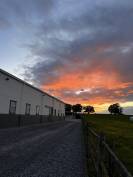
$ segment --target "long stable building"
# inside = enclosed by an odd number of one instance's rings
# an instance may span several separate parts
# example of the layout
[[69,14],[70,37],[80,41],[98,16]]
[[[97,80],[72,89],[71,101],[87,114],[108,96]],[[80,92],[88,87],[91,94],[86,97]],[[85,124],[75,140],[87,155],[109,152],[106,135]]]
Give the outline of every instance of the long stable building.
[[1,69],[0,70],[0,117],[4,115],[18,115],[30,117],[31,116],[50,116],[61,117],[65,116],[65,103],[58,99],[50,95],[35,87],[16,77]]

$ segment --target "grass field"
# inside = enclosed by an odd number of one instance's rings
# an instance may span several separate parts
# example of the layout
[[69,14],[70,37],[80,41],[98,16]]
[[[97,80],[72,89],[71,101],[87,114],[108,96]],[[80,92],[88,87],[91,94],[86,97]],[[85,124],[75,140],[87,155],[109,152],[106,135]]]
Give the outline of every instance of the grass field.
[[133,121],[129,121],[129,116],[121,115],[120,116],[116,115],[107,115],[94,114],[90,115],[85,115],[85,119],[89,122],[90,127],[94,129],[97,133],[103,132],[106,136],[106,139],[108,143],[110,145],[114,143],[115,145],[115,152],[119,158],[125,165],[129,171],[133,174]]

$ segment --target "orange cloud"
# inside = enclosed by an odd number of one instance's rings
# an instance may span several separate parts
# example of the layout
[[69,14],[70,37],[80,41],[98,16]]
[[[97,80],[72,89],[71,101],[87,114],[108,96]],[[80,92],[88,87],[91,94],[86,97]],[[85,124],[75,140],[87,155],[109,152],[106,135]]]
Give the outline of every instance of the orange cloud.
[[[111,71],[107,70],[106,67],[107,66],[112,64],[107,62],[109,61],[104,63],[104,68],[103,65],[99,67],[94,66],[94,68],[84,67],[84,70],[74,69],[74,71],[71,71],[67,73],[67,69],[65,69],[65,72],[59,78],[52,82],[42,86],[42,89],[53,94],[58,97],[59,97],[65,101],[73,104],[77,103],[86,104],[100,104],[107,103],[115,101],[115,97],[111,95],[108,96],[103,93],[97,91],[97,93],[93,93],[93,89],[94,90],[98,88],[103,88],[107,90],[114,90],[114,95],[116,95],[116,102],[118,97],[124,96],[124,93],[121,92],[121,89],[126,89],[130,84],[131,83],[126,83],[121,81],[121,77],[119,73],[115,68],[112,71],[113,66],[111,67]],[[91,99],[89,96],[83,99],[82,94],[76,95],[76,92],[83,89],[88,89],[92,90],[91,97]],[[78,64],[80,65],[81,60],[77,60]],[[66,94],[61,94],[63,90],[67,93]],[[57,68],[62,72],[64,71],[60,68]],[[69,96],[69,92],[73,93],[72,97],[71,94]],[[67,92],[67,90],[68,91],[68,95]]]

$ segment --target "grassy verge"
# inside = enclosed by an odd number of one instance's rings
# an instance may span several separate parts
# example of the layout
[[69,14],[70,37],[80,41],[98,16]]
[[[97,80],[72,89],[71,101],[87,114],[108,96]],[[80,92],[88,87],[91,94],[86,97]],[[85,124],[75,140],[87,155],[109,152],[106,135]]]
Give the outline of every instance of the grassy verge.
[[119,158],[125,165],[129,171],[133,174],[133,122],[129,121],[128,116],[120,115],[121,116],[107,115],[94,114],[92,115],[85,115],[85,117],[84,117],[87,122],[89,122],[90,127],[94,129],[97,133],[103,132],[106,136],[106,139],[107,141],[110,145],[115,144],[115,152]]

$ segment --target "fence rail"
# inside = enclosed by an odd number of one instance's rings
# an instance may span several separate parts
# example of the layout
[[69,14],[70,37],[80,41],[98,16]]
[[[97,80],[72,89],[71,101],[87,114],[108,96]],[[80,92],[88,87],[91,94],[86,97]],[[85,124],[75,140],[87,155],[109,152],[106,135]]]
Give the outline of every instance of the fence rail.
[[110,147],[106,142],[105,137],[103,134],[98,135],[97,133],[90,128],[88,123],[83,120],[83,127],[84,135],[86,146],[87,160],[89,172],[94,177],[133,177],[131,174],[124,165],[118,158],[111,148]]

